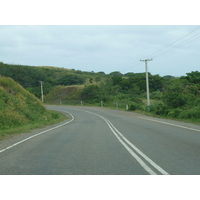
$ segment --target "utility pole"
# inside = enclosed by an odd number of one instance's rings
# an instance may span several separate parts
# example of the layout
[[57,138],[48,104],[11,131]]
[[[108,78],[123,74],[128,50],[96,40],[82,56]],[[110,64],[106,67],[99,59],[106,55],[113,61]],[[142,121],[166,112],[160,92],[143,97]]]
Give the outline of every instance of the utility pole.
[[41,94],[42,104],[44,102],[43,93],[43,81],[40,81],[41,85]]
[[148,73],[148,61],[152,61],[154,59],[144,59],[146,60],[141,60],[139,61],[144,61],[145,62],[146,76],[146,83],[147,97],[147,106],[151,105],[150,104],[149,90],[149,86]]

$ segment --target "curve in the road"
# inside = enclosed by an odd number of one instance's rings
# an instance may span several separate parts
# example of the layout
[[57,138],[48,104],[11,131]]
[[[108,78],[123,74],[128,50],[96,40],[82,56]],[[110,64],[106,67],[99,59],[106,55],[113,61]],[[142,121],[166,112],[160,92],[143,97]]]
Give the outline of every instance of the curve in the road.
[[43,134],[45,133],[61,127],[66,125],[70,123],[74,120],[74,117],[71,113],[63,111],[64,112],[70,115],[71,116],[71,120],[66,122],[66,123],[60,125],[49,129],[36,134],[22,140],[18,142],[13,144],[13,145],[7,147],[1,150],[0,149],[0,153],[1,153],[18,145],[26,141],[38,136]]
[[[137,161],[149,174],[153,175],[157,175],[157,173],[150,168],[134,151],[136,151],[141,157],[158,171],[162,174],[164,175],[168,175],[170,174],[163,169],[147,156],[133,144],[120,132],[114,126],[108,119],[100,115],[86,110],[81,110],[83,111],[97,116],[104,120],[107,124],[110,129],[119,141],[127,150]],[[130,148],[131,146],[132,148],[132,149]]]

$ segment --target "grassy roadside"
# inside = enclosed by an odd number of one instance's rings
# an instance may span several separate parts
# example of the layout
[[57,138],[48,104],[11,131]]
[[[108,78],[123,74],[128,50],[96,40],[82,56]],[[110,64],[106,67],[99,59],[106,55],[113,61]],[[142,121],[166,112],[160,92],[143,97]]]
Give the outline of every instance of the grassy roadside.
[[183,119],[175,118],[168,116],[156,115],[155,113],[146,111],[138,110],[134,111],[134,112],[148,116],[153,117],[159,118],[162,119],[167,119],[181,122],[190,123],[198,125],[200,125],[200,120],[198,119]]
[[0,128],[0,141],[8,138],[11,137],[16,134],[26,133],[31,131],[31,130],[39,128],[43,128],[47,126],[56,124],[61,122],[67,119],[68,119],[65,115],[59,112],[53,111],[48,111],[48,113],[43,121],[37,121],[30,123],[22,125],[23,126],[14,127],[2,130]]
[[[129,110],[127,111],[125,106],[121,107],[111,106],[105,106],[105,105],[101,108],[106,108],[115,110],[119,110],[129,112],[133,112],[141,114],[152,117],[154,117],[162,119],[166,119],[173,120],[181,122],[190,123],[198,125],[200,125],[200,119],[184,119],[174,118],[170,116],[166,116],[158,115],[152,112],[147,111],[145,110],[145,106],[140,110],[137,109],[133,111]],[[101,107],[101,105],[99,104],[87,104],[89,103],[85,104],[85,102],[82,106],[84,108],[85,107]],[[63,104],[63,106],[80,106],[82,105],[78,104]],[[61,105],[59,104],[55,104],[55,103],[52,105]]]
[[0,140],[7,138],[14,134],[20,133],[27,132],[35,128],[41,128],[50,125],[58,123],[67,118],[64,114],[53,111],[47,110],[43,104],[32,94],[26,90],[20,85],[10,78],[0,76]]

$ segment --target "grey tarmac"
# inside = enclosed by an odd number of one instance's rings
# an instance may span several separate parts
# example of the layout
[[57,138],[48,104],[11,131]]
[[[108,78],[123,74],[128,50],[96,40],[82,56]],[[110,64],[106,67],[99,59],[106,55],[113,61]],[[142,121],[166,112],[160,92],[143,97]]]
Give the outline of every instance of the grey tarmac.
[[8,175],[149,175],[147,174],[158,175],[200,175],[200,126],[188,123],[151,117],[132,112],[123,111],[97,107],[47,106],[48,109],[60,111],[69,116],[69,120],[53,126],[35,130],[30,133],[17,135],[12,138],[0,142],[0,175]]

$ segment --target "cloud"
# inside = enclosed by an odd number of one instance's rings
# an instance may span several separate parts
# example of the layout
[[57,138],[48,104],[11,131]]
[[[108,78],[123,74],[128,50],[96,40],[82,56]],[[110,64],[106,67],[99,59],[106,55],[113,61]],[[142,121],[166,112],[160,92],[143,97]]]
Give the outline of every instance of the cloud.
[[[38,66],[47,65],[70,68],[79,69],[85,71],[103,71],[107,73],[114,71],[119,71],[123,69],[122,74],[129,71],[138,72],[144,72],[144,63],[140,63],[139,60],[165,47],[198,27],[196,26],[142,26],[138,25],[128,26],[125,25],[121,26],[74,26],[70,25],[62,26],[25,26],[0,26],[0,61],[8,63],[13,63]],[[196,41],[173,52],[160,57],[156,55],[154,60],[150,65],[150,69],[153,74],[162,74],[160,75],[170,74],[178,76],[188,72],[192,69],[197,69],[198,63],[198,56],[199,40],[194,40]],[[124,70],[123,68],[128,65],[131,67]],[[139,61],[137,65],[129,64]],[[196,30],[196,34],[200,31]]]

